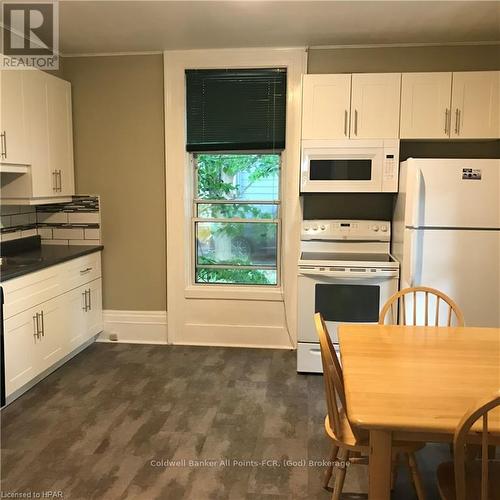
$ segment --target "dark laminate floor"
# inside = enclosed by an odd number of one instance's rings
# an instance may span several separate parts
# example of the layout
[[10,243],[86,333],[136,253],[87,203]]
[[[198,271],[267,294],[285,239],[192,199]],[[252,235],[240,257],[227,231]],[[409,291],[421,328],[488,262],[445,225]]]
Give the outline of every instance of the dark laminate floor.
[[[2,493],[52,490],[61,491],[64,499],[216,499],[330,498],[330,494],[321,488],[322,467],[225,466],[209,467],[181,466],[173,467],[151,466],[151,460],[183,459],[188,460],[252,460],[292,458],[298,460],[327,458],[329,444],[322,428],[325,411],[321,376],[299,375],[295,372],[295,353],[289,351],[219,348],[94,344],[4,410],[1,416]],[[433,445],[420,452],[419,458],[430,500],[438,499],[434,483],[434,466],[447,457],[447,447]],[[366,491],[366,470],[361,466],[353,466],[348,472],[345,491]],[[402,470],[393,498],[408,500],[415,498]],[[343,498],[360,498],[346,493]]]

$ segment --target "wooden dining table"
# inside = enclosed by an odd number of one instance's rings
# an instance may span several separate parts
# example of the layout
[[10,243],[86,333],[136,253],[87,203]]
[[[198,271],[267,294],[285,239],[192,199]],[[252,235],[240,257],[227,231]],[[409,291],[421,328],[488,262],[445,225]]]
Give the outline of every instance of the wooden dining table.
[[[369,500],[385,500],[390,498],[391,473],[391,440],[405,440],[425,442],[452,442],[457,425],[466,411],[477,405],[479,400],[492,396],[500,390],[500,329],[464,327],[426,327],[371,325],[350,325],[339,326],[340,351],[343,369],[348,419],[355,425],[369,430],[370,438],[369,477]],[[489,429],[495,444],[500,444],[500,407],[489,414]]]

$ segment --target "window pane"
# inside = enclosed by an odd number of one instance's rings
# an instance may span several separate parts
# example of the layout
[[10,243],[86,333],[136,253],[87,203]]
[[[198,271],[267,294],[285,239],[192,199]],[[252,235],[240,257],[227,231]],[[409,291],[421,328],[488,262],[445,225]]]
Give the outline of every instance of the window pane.
[[257,223],[235,222],[231,223],[197,222],[196,227],[197,253],[197,265],[227,264],[236,265],[276,266],[277,260],[277,223]]
[[197,204],[197,216],[200,218],[215,218],[228,219],[232,218],[251,219],[276,219],[278,216],[278,206],[270,204],[246,204],[225,203],[221,204]]
[[198,267],[196,274],[196,283],[211,283],[234,284],[261,285],[277,285],[277,270],[251,269],[234,269],[220,268],[219,269]]
[[279,179],[280,155],[272,154],[197,154],[195,158],[196,162],[197,190],[196,196],[201,199],[250,200],[279,200]]

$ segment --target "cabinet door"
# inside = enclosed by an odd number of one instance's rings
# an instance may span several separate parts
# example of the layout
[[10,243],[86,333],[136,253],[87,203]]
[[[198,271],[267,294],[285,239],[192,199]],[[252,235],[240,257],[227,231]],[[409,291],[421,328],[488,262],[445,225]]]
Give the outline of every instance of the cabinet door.
[[451,104],[451,87],[452,73],[404,73],[402,77],[401,104],[401,124],[400,135],[402,139],[415,139],[420,138],[427,139],[448,138],[450,134]]
[[351,115],[350,126],[350,137],[355,139],[360,138],[399,138],[400,99],[401,73],[385,73],[383,74],[352,74],[352,83]]
[[487,72],[463,72],[453,73],[452,98],[452,124],[451,133],[452,137],[468,139],[480,138],[500,138],[500,71],[489,71]]
[[96,334],[101,332],[103,328],[102,311],[102,293],[101,289],[102,285],[101,278],[93,281],[68,292],[63,297],[63,315],[62,322],[68,345],[68,353],[77,348]]
[[73,351],[87,340],[87,314],[85,305],[86,301],[85,296],[88,286],[82,286],[63,295],[64,309],[63,323],[67,339],[69,352]]
[[49,156],[50,168],[58,173],[58,195],[65,196],[74,194],[73,138],[72,131],[71,88],[70,83],[47,74],[48,125],[49,123]]
[[31,174],[32,178],[32,191],[33,197],[48,197],[57,195],[55,181],[55,176],[54,169],[50,169],[49,156],[48,100],[47,89],[47,77],[42,71],[25,71],[24,79],[25,87],[25,105],[28,119],[28,136],[31,144],[32,158]]
[[86,339],[87,339],[103,331],[102,301],[102,279],[97,279],[87,285],[88,295],[88,308],[86,318]]
[[0,162],[10,164],[17,164],[30,165],[30,152],[26,126],[26,118],[24,106],[24,91],[23,74],[27,71],[21,70],[0,70],[1,92],[0,102],[1,148]]
[[43,313],[42,320],[42,340],[38,346],[42,366],[42,370],[50,367],[68,353],[67,337],[67,333],[64,327],[64,323],[63,318],[66,313],[63,300],[58,297],[38,306],[40,313]]
[[350,107],[351,74],[326,75],[303,75],[303,99],[302,132],[302,139],[316,139],[320,140],[327,139],[347,138],[349,133],[348,126]]
[[39,312],[36,308],[32,308],[5,320],[4,325],[5,378],[6,394],[9,395],[30,381],[42,371],[42,363],[39,354],[39,347],[43,338],[37,338],[36,313]]

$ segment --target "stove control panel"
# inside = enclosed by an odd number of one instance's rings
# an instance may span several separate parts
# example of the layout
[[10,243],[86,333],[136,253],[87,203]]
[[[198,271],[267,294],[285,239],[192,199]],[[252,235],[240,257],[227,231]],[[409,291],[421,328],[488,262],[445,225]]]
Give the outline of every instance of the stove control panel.
[[303,220],[301,227],[301,240],[347,240],[370,241],[390,241],[390,221],[352,220]]

